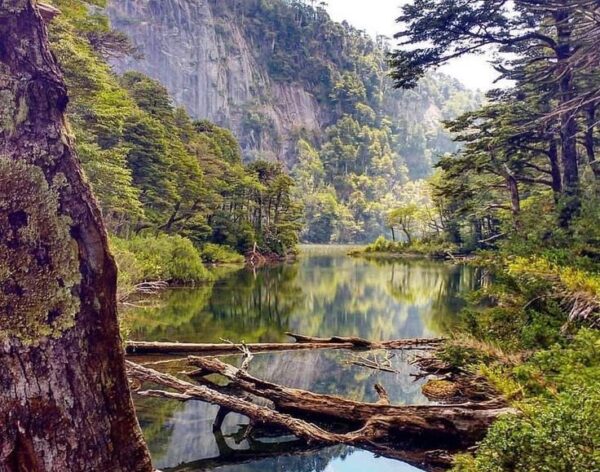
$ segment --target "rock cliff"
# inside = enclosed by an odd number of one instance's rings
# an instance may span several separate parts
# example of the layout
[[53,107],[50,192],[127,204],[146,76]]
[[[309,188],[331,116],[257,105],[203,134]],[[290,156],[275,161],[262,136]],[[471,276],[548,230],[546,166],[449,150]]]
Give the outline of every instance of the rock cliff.
[[[286,155],[292,142],[291,137],[301,130],[316,131],[324,124],[324,113],[314,96],[299,83],[285,83],[272,80],[267,71],[258,63],[253,48],[265,46],[248,43],[241,26],[231,18],[216,14],[209,0],[119,0],[111,2],[108,11],[113,27],[128,34],[144,58],[130,58],[116,63],[118,71],[137,70],[161,81],[168,89],[177,103],[183,106],[196,118],[207,119],[234,130],[240,139],[246,155],[260,153],[270,158]],[[269,133],[264,132],[264,125],[271,129]]]
[[233,130],[240,142],[246,159],[282,160],[290,169],[297,160],[296,146],[300,136],[319,147],[327,140],[326,129],[347,115],[357,116],[355,107],[358,102],[365,103],[361,113],[373,114],[377,119],[356,119],[361,124],[381,129],[384,117],[394,128],[398,166],[406,166],[412,177],[422,177],[428,173],[437,154],[453,150],[453,145],[441,127],[440,118],[447,118],[444,108],[447,102],[458,99],[461,111],[474,99],[457,82],[439,75],[429,77],[416,90],[405,92],[394,91],[388,76],[385,39],[379,38],[375,41],[347,24],[333,23],[323,8],[314,9],[297,0],[111,0],[107,10],[113,26],[130,37],[143,57],[131,57],[115,63],[117,71],[137,70],[157,79],[167,87],[177,104],[183,106],[197,119],[207,119]]

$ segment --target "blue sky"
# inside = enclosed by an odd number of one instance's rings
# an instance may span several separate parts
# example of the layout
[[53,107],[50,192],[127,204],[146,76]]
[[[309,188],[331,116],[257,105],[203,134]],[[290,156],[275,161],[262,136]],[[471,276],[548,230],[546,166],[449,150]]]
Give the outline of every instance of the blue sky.
[[[407,0],[327,0],[329,13],[335,21],[346,20],[355,27],[365,30],[372,35],[381,34],[391,36],[399,29],[394,20],[398,16],[400,5],[407,2]],[[486,90],[492,87],[492,83],[496,76],[495,72],[488,63],[486,56],[471,56],[456,60],[441,69],[441,71],[457,78],[470,88]]]

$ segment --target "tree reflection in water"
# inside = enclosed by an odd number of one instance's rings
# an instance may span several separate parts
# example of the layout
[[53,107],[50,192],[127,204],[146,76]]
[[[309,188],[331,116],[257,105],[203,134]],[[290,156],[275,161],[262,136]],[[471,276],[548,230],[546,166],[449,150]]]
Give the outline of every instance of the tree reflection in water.
[[[244,269],[228,273],[212,285],[189,290],[174,290],[163,295],[160,307],[128,311],[126,321],[133,339],[190,342],[218,342],[222,339],[251,342],[286,341],[286,330],[317,336],[360,336],[371,340],[436,336],[450,329],[462,305],[461,293],[477,288],[478,275],[476,269],[428,261],[391,261],[379,262],[347,257],[344,250],[311,248],[294,264],[261,269],[256,272]],[[386,459],[377,459],[368,453],[339,447],[311,451],[296,441],[252,436],[246,439],[239,434],[248,419],[236,414],[228,414],[220,428],[213,431],[218,407],[198,402],[180,403],[153,399],[136,399],[138,414],[157,467],[162,469],[187,464],[176,470],[327,472],[370,470],[386,471],[386,464],[391,464],[389,470],[417,470]],[[325,393],[331,393],[359,400],[377,401],[373,385],[380,382],[387,390],[393,403],[419,404],[427,401],[421,393],[420,382],[413,380],[414,369],[409,362],[411,353],[397,353],[392,362],[395,373],[378,372],[349,364],[349,353],[342,351],[298,351],[256,355],[249,370],[253,375],[290,386]],[[175,364],[170,367],[175,373],[185,369]]]

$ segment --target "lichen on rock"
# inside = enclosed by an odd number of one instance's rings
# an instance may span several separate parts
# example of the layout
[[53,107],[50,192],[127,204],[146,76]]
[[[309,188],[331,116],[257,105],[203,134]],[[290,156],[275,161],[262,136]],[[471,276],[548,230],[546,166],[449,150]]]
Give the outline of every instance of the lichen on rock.
[[71,222],[68,216],[59,214],[59,195],[56,185],[49,185],[41,169],[34,165],[0,156],[0,338],[14,337],[27,344],[34,344],[44,337],[58,337],[67,329],[73,326],[80,306],[79,289],[81,278],[77,243],[70,234]]

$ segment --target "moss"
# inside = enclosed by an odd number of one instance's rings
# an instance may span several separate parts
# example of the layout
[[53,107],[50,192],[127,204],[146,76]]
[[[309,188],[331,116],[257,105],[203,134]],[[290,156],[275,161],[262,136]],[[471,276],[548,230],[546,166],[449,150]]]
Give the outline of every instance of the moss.
[[423,394],[427,397],[434,399],[449,399],[455,397],[459,392],[458,386],[454,383],[449,381],[443,380],[431,380],[422,387]]
[[18,107],[14,121],[15,127],[16,127],[23,123],[27,120],[29,112],[29,108],[25,97],[21,97],[19,100]]
[[15,129],[27,119],[29,110],[25,97],[21,97],[17,100],[12,90],[4,89],[0,91],[0,131],[4,131],[9,135],[14,133]]
[[15,98],[13,93],[9,90],[0,90],[0,130],[5,132],[12,133],[15,127],[14,119],[15,111]]
[[[80,307],[79,288],[81,277],[79,270],[78,248],[76,242],[70,235],[71,219],[59,213],[59,194],[55,185],[49,186],[41,169],[21,161],[13,161],[0,156],[0,268],[0,338],[14,337],[26,344],[34,344],[45,336],[58,337],[67,329],[73,326]],[[61,178],[56,178],[55,182],[60,182]]]
[[6,4],[6,2],[2,4],[3,9],[5,10],[7,14],[15,14],[21,12],[28,4],[28,0],[12,0],[10,3]]

